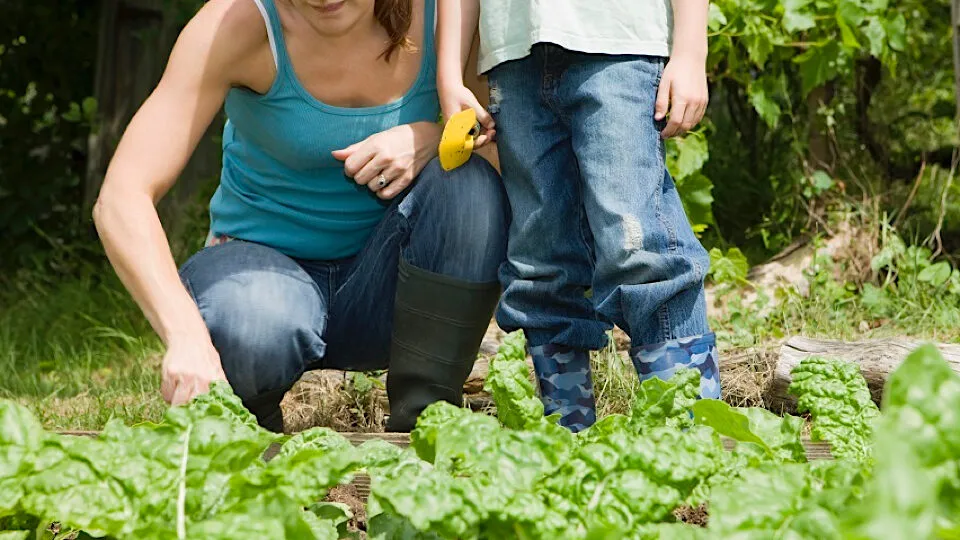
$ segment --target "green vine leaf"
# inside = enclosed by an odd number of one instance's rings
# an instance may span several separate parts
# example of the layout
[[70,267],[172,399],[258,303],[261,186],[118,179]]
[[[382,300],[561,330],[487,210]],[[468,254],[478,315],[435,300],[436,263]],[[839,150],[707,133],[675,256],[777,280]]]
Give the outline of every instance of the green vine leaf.
[[808,10],[812,0],[784,0],[782,4],[784,8],[784,15],[782,20],[782,24],[785,30],[791,33],[799,32],[814,28],[816,24],[814,14]]
[[832,40],[811,48],[794,60],[800,66],[802,82],[802,92],[804,96],[808,95],[811,91],[836,77],[840,71],[841,55],[840,44],[836,41]]

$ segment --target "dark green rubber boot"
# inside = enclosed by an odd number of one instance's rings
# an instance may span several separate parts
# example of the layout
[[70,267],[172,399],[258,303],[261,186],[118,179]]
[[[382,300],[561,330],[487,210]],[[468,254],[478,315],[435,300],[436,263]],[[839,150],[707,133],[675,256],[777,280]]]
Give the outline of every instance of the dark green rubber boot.
[[474,365],[482,339],[487,329],[500,294],[499,282],[481,283],[465,282],[417,268],[401,260],[396,297],[390,358],[386,385],[390,408],[386,429],[391,432],[408,432],[414,429],[418,415],[429,405],[442,400],[462,407],[464,384]]

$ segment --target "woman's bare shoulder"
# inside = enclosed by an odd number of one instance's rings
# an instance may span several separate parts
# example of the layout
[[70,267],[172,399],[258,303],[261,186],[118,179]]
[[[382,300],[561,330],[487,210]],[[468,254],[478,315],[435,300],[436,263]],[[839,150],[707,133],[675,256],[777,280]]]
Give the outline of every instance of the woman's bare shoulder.
[[254,0],[209,0],[194,16],[185,27],[178,40],[177,48],[205,64],[204,70],[219,73],[232,84],[247,84],[252,70],[257,71],[263,60],[271,57],[266,24]]

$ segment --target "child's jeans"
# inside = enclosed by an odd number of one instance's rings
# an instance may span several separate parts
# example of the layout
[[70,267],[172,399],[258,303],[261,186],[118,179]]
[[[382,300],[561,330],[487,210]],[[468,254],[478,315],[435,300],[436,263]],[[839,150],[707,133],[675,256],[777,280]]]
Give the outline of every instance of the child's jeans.
[[537,45],[527,58],[499,65],[489,74],[490,108],[497,125],[499,157],[512,214],[507,260],[500,272],[505,291],[496,316],[504,330],[524,329],[532,348],[550,344],[582,349],[599,349],[607,343],[606,333],[615,323],[628,333],[636,351],[651,350],[668,341],[709,335],[703,284],[710,258],[692,231],[676,189],[665,167],[664,145],[659,134],[665,123],[654,120],[655,98],[666,59],[658,57],[592,55],[568,51],[553,45]]

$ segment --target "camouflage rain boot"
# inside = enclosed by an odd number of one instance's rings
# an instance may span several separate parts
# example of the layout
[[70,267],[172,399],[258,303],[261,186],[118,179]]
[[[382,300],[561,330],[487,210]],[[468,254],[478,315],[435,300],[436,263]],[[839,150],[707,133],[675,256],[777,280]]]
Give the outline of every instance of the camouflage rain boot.
[[596,409],[592,381],[589,352],[562,346],[548,344],[543,346],[529,348],[532,357],[540,389],[541,399],[544,405],[545,415],[560,414],[559,424],[576,433],[594,424],[596,420]]
[[721,391],[715,334],[708,334],[673,340],[655,345],[633,347],[629,353],[641,381],[654,377],[667,381],[679,367],[697,368],[701,374],[701,398],[720,399]]

